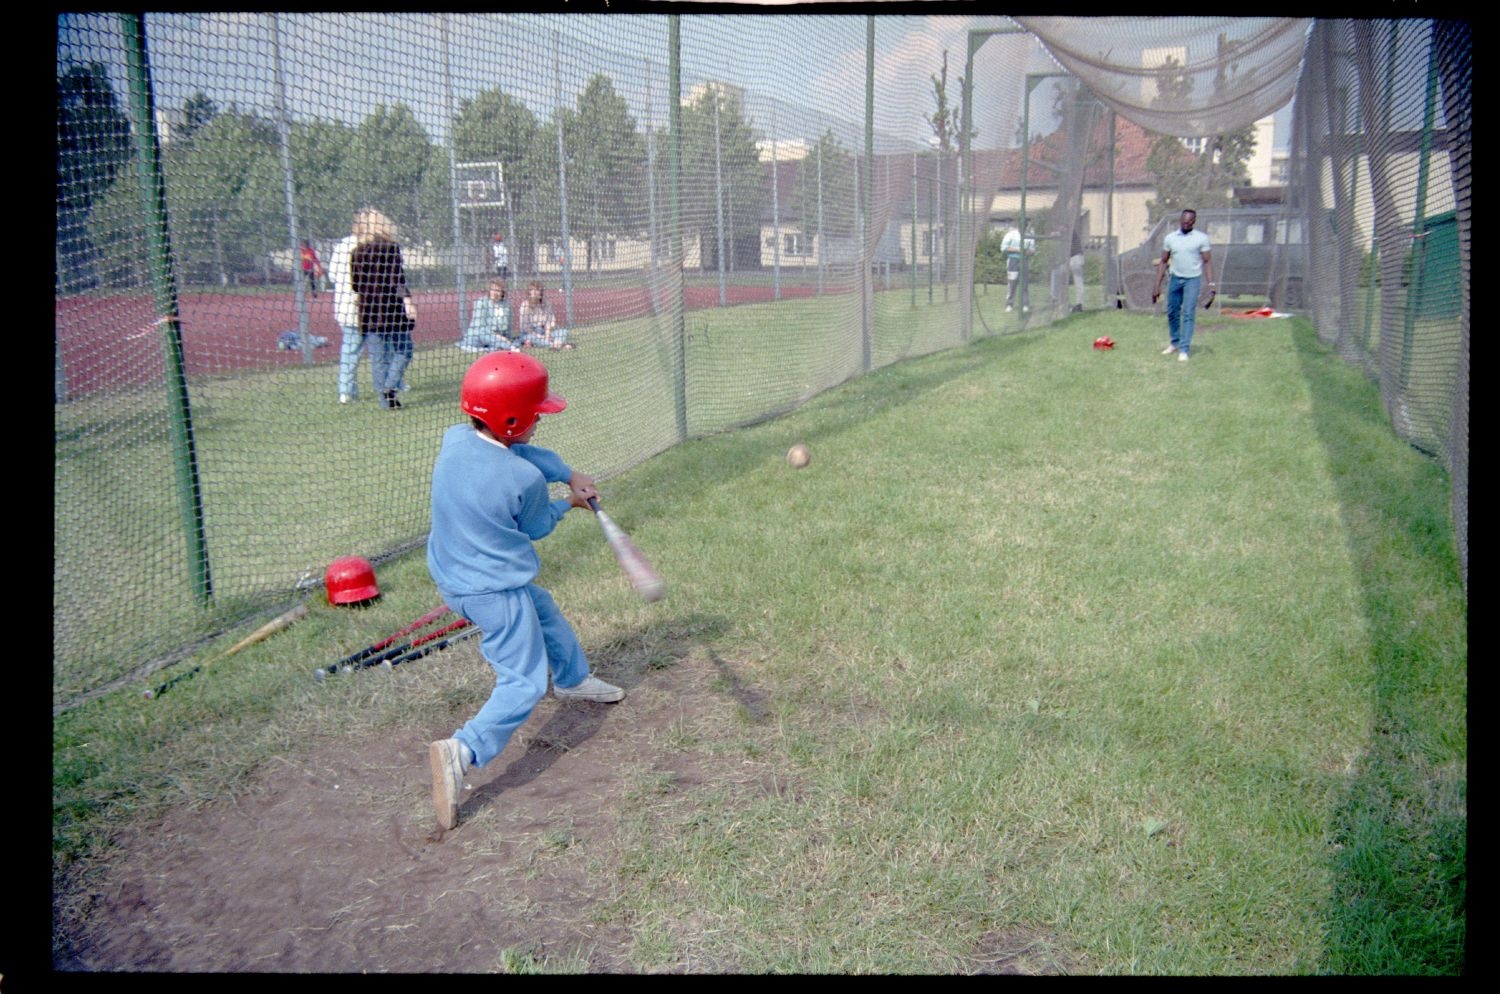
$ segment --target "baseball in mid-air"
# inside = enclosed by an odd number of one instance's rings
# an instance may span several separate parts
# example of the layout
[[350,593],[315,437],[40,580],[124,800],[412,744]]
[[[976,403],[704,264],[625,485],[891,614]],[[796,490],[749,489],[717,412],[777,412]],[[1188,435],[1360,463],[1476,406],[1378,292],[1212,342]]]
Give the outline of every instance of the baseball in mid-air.
[[786,457],[789,465],[796,469],[804,468],[809,464],[811,457],[810,451],[805,444],[798,443],[789,449]]

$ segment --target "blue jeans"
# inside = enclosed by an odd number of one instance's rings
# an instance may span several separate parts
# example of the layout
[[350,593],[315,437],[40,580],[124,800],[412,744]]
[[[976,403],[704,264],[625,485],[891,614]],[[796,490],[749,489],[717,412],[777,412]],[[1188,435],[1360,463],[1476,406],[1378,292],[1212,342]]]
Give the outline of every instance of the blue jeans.
[[1007,257],[1007,272],[1008,288],[1006,306],[1014,306],[1017,288],[1021,289],[1022,307],[1029,307],[1029,287],[1022,285],[1020,277],[1021,261],[1018,256],[1013,258]]
[[1202,277],[1186,278],[1171,274],[1167,294],[1167,313],[1171,345],[1184,354],[1188,354],[1195,327],[1196,310],[1202,282]]
[[346,395],[353,399],[358,397],[356,373],[359,358],[364,344],[362,334],[357,326],[341,326],[342,336],[338,382],[340,395]]
[[524,334],[522,340],[523,344],[535,348],[551,348],[555,346],[559,347],[568,343],[569,329],[560,326],[554,328],[550,334],[544,328],[536,329]]
[[523,588],[482,595],[444,598],[448,606],[482,630],[481,653],[495,672],[495,688],[479,712],[453,735],[469,748],[480,768],[500,754],[517,728],[524,723],[547,690],[549,670],[554,685],[566,688],[576,686],[589,676],[588,662],[573,630],[549,593],[533,583]]
[[409,333],[391,333],[377,332],[366,336],[372,371],[372,385],[384,404],[384,393],[400,389],[406,368],[414,352],[413,340]]

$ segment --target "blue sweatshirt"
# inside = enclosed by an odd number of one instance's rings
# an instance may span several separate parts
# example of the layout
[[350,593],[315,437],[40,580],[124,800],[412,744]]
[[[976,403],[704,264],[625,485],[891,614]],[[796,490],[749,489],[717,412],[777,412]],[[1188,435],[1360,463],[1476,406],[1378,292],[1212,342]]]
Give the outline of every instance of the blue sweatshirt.
[[446,430],[432,476],[432,525],[427,544],[428,571],[444,596],[469,596],[521,588],[534,580],[541,566],[533,542],[551,533],[572,504],[567,497],[549,501],[548,482],[568,482],[573,473],[555,452],[538,446],[517,444],[508,448],[484,438],[467,423]]

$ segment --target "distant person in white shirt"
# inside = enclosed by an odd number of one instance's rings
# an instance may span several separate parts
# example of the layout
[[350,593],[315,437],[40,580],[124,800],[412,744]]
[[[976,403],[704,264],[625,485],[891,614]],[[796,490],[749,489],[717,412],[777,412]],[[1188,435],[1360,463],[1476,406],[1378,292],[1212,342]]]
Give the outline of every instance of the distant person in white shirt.
[[1211,244],[1206,234],[1194,230],[1196,212],[1190,208],[1181,213],[1179,230],[1169,233],[1163,241],[1163,255],[1157,265],[1158,273],[1151,300],[1154,305],[1160,299],[1162,283],[1169,270],[1171,274],[1167,292],[1167,312],[1170,339],[1162,355],[1177,353],[1179,361],[1188,361],[1191,342],[1195,326],[1195,313],[1203,281],[1206,276],[1210,305],[1215,294],[1211,258]]
[[505,243],[503,234],[497,233],[493,235],[492,246],[492,253],[495,271],[495,275],[501,279],[509,279],[508,248]]
[[1084,308],[1084,277],[1085,257],[1083,247],[1083,235],[1084,220],[1081,216],[1072,228],[1068,258],[1056,267],[1051,274],[1051,303],[1054,308],[1064,302],[1067,280],[1071,274],[1075,293],[1075,302],[1070,313],[1082,312]]
[[1029,288],[1021,284],[1022,256],[1023,250],[1027,257],[1034,256],[1036,249],[1036,241],[1030,234],[1024,240],[1018,227],[1012,226],[1002,238],[1001,248],[1006,260],[1008,287],[1006,311],[1012,311],[1018,285],[1020,285],[1023,312],[1029,312]]
[[[340,327],[342,335],[338,383],[339,403],[349,403],[358,397],[356,373],[360,355],[364,348],[364,338],[359,326],[358,301],[351,282],[350,257],[359,240],[354,234],[349,234],[337,243],[330,258],[328,274],[333,290],[333,303],[336,321]],[[363,222],[368,209],[362,209],[355,214],[354,226],[357,230]]]

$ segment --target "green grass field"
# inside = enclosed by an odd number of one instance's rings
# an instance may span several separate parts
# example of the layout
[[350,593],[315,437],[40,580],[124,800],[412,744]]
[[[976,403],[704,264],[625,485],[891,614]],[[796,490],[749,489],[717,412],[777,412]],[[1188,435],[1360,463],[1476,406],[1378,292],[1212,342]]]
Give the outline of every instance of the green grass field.
[[[751,758],[786,789],[748,792],[710,781],[690,793],[642,783],[600,859],[611,896],[594,913],[626,929],[640,971],[969,973],[1019,942],[1027,970],[1109,975],[1463,974],[1466,936],[1467,614],[1442,468],[1393,436],[1375,386],[1320,344],[1306,321],[1202,318],[1191,364],[1161,357],[1162,320],[1107,310],[1023,331],[993,288],[979,302],[996,336],[956,349],[957,319],[913,322],[904,293],[878,295],[876,356],[920,355],[843,384],[776,419],[674,445],[662,364],[640,329],[622,328],[551,364],[577,404],[538,437],[581,466],[618,471],[602,486],[608,504],[672,583],[659,611],[632,602],[590,521],[572,514],[542,546],[543,577],[591,650],[674,640],[733,661],[761,708],[718,723],[686,721],[670,747],[704,762]],[[350,728],[348,748],[387,729],[447,725],[472,709],[475,674],[427,675],[410,693],[311,683],[306,674],[338,648],[366,645],[437,603],[419,552],[381,567],[382,602],[357,614],[315,604],[311,617],[143,708],[136,687],[67,711],[54,722],[54,875],[64,910],[91,869],[106,865],[114,833],[173,807],[230,798],[296,742]],[[209,433],[256,425],[238,456],[291,489],[357,437],[364,461],[428,464],[462,365],[419,363],[411,406],[423,433],[384,433],[390,414],[365,407],[337,432],[293,429],[297,444],[258,445],[266,415],[312,384],[232,382],[210,389]],[[689,373],[785,361],[796,373],[778,388],[690,395],[690,428],[697,434],[747,422],[854,372],[799,354],[798,328],[858,328],[858,299],[776,304],[775,321],[746,308],[689,314]],[[119,455],[87,449],[85,435],[65,459],[79,482],[107,476]],[[577,969],[564,951],[508,959],[516,972]],[[424,478],[384,488],[377,499],[421,508]],[[794,473],[782,458],[793,441],[811,445],[813,465]],[[792,305],[855,309],[794,322]],[[577,425],[603,421],[615,432],[594,438]],[[222,495],[251,514],[256,494]],[[643,444],[664,450],[641,463],[631,452]],[[1104,333],[1119,343],[1108,353],[1089,348]],[[293,531],[258,540],[294,546]]]
[[[215,603],[205,608],[193,596],[163,396],[157,393],[104,396],[55,408],[54,706],[58,706],[176,648],[287,603],[302,576],[320,580],[325,563],[345,554],[375,555],[418,542],[428,529],[428,480],[442,430],[459,420],[456,391],[472,355],[444,346],[421,351],[410,368],[403,412],[383,411],[372,403],[335,405],[330,366],[287,366],[265,373],[192,382],[194,434]],[[860,297],[848,294],[687,312],[685,425],[688,438],[708,435],[781,412],[862,371]],[[578,351],[546,356],[555,387],[571,400],[570,412],[548,422],[544,434],[578,466],[606,478],[680,442],[675,391],[676,356],[671,318],[627,320],[580,330]],[[957,287],[947,303],[939,286],[934,305],[897,293],[878,294],[872,348],[875,365],[959,344]],[[368,393],[367,363],[359,371]]]

